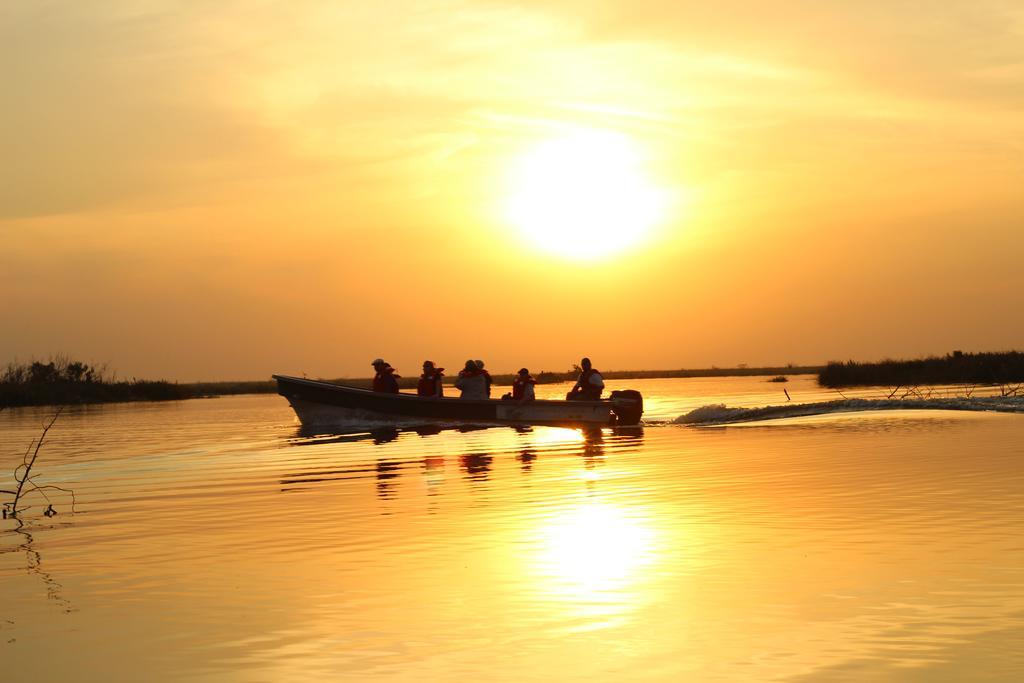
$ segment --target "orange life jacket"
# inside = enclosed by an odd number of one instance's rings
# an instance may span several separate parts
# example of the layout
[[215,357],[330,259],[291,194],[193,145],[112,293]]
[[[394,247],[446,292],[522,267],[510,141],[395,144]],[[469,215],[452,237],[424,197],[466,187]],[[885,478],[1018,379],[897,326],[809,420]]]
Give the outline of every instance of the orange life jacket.
[[524,398],[525,390],[528,385],[536,385],[536,380],[531,376],[527,376],[524,380],[521,376],[517,376],[513,383],[513,389],[512,396],[514,400],[521,400]]
[[399,388],[397,380],[397,376],[393,367],[388,366],[377,372],[373,380],[373,391],[387,393],[399,393]]
[[442,368],[436,368],[432,374],[422,374],[419,380],[417,388],[417,395],[431,397],[435,396],[439,397],[443,395],[442,380],[443,375]]

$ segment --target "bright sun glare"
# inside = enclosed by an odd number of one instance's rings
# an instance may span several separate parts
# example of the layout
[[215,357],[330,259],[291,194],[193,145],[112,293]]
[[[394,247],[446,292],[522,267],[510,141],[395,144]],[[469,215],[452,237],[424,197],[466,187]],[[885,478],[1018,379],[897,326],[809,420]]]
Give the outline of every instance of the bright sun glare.
[[609,131],[581,130],[538,144],[517,160],[510,173],[510,185],[505,208],[505,217],[540,248],[565,258],[586,259],[610,256],[641,242],[662,217],[665,209],[665,194],[645,175],[639,148],[629,137]]
[[556,591],[569,597],[586,599],[608,590],[620,589],[638,579],[636,573],[643,566],[651,562],[655,543],[654,533],[637,519],[629,517],[623,510],[613,505],[590,502],[560,514],[552,524],[544,528],[545,546],[541,558],[547,574],[560,585]]

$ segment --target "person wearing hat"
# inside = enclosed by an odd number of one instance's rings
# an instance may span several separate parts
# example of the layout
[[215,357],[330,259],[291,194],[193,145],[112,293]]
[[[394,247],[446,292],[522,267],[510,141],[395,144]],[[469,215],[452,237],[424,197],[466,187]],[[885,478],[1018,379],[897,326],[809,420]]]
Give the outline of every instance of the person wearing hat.
[[397,380],[400,376],[395,373],[395,369],[382,359],[378,358],[373,361],[371,365],[375,368],[376,373],[373,379],[373,391],[387,393],[399,393],[399,388]]
[[530,374],[528,368],[521,368],[518,373],[513,383],[512,399],[519,401],[531,401],[535,400],[535,388],[536,381]]
[[455,385],[461,392],[460,398],[465,399],[487,399],[487,386],[485,373],[477,364],[475,360],[467,360],[464,369],[460,371],[458,376],[455,381]]
[[434,397],[438,398],[443,397],[443,391],[442,380],[444,368],[436,367],[432,361],[428,360],[423,362],[423,372],[419,380],[417,388],[417,395],[423,397]]

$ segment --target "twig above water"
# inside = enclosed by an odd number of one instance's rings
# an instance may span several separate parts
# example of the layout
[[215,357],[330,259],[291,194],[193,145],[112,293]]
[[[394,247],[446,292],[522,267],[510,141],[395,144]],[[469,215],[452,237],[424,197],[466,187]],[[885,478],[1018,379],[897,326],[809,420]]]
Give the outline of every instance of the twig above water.
[[18,513],[27,508],[18,508],[19,504],[24,497],[32,493],[39,493],[49,504],[46,513],[48,517],[56,513],[49,497],[44,491],[51,490],[62,491],[71,495],[73,511],[76,504],[75,496],[72,490],[51,484],[39,485],[34,480],[37,475],[33,475],[32,471],[49,430],[53,427],[63,410],[62,406],[56,412],[43,429],[38,439],[29,444],[23,457],[22,463],[15,468],[14,475],[17,486],[15,490],[0,490],[0,492],[14,495],[12,502],[4,503],[3,517],[16,517]]

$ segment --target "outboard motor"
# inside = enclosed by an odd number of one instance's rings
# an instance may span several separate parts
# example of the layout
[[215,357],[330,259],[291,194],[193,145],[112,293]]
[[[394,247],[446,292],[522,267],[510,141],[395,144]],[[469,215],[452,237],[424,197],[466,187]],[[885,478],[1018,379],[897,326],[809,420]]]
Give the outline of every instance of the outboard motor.
[[617,424],[621,426],[630,426],[639,424],[643,413],[643,399],[641,393],[635,390],[617,390],[611,392],[610,397],[612,404],[612,410],[617,419]]

